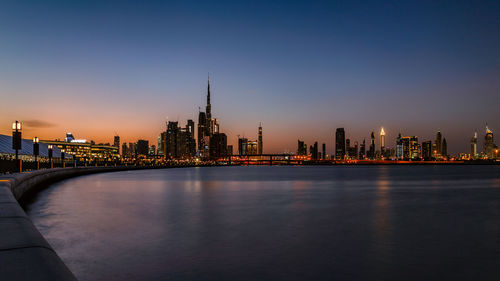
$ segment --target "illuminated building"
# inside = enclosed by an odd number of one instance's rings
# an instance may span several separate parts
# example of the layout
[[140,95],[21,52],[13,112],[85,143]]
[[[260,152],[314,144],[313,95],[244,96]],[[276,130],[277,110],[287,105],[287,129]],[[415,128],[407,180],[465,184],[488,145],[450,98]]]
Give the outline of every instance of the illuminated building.
[[438,129],[435,140],[434,155],[435,158],[438,159],[441,157],[442,153],[442,135],[440,131]]
[[484,140],[484,150],[485,154],[488,159],[492,159],[495,158],[496,155],[495,150],[496,147],[494,143],[494,136],[492,131],[486,125],[486,132]]
[[128,156],[128,152],[127,145],[125,142],[122,144],[122,148],[121,155],[124,157]]
[[67,133],[64,141],[53,140],[40,140],[40,142],[56,147],[61,150],[64,149],[66,154],[73,156],[80,160],[86,159],[87,160],[101,159],[104,160],[112,160],[120,158],[119,153],[119,147],[109,145],[109,144],[96,144],[92,142],[88,142],[83,139],[75,139],[71,133]]
[[258,141],[247,141],[247,154],[250,155],[256,155],[258,151]]
[[149,155],[156,155],[157,151],[156,149],[156,145],[150,145],[149,148]]
[[297,155],[304,156],[308,155],[307,154],[307,145],[303,142],[305,141],[298,140]]
[[128,154],[127,156],[132,158],[135,157],[136,157],[136,144],[134,143],[129,143],[128,146],[129,146],[127,150]]
[[210,150],[210,139],[214,133],[219,133],[219,125],[216,119],[212,119],[211,105],[210,86],[210,82],[208,78],[207,91],[207,101],[206,108],[205,112],[199,112],[198,125],[198,152],[200,157],[204,158],[210,155],[209,148]]
[[[191,158],[196,156],[196,142],[194,136],[194,123],[192,120],[188,120],[185,128],[181,128],[178,126],[178,122],[169,121],[167,125],[167,131],[163,134],[164,142],[162,140],[162,144],[165,158],[169,159],[186,158]],[[208,142],[207,146],[211,146]]]
[[385,156],[385,132],[382,126],[380,133],[380,141],[381,151],[381,155]]
[[262,128],[261,124],[259,124],[258,133],[258,153],[259,155],[263,154],[263,141]]
[[406,160],[416,160],[420,159],[421,153],[421,148],[419,143],[418,142],[418,137],[416,136],[405,136],[407,137],[402,137],[401,140],[403,148],[403,159]]
[[470,158],[472,159],[476,159],[478,157],[477,148],[477,133],[476,131],[473,137],[470,142]]
[[245,155],[249,154],[247,152],[248,139],[246,138],[238,138],[238,151],[239,155]]
[[399,133],[397,138],[396,141],[396,158],[399,159],[403,159],[404,157],[403,145],[401,133]]
[[162,138],[163,133],[161,133],[159,137],[158,135],[157,142],[157,147],[156,154],[159,155],[163,155],[163,150],[164,152]]
[[113,145],[118,148],[120,148],[120,138],[117,134],[117,136],[114,136],[114,140]]
[[346,148],[345,133],[344,128],[337,128],[336,131],[335,150],[335,158],[338,160],[342,160],[345,158],[346,152]]

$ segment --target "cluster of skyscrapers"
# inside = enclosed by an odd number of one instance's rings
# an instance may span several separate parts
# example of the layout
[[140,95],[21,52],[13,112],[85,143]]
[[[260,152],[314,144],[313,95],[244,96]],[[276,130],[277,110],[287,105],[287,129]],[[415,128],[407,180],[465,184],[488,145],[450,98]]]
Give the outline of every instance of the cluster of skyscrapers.
[[[335,133],[334,152],[330,157],[326,153],[326,144],[322,143],[322,150],[319,152],[318,141],[310,146],[308,154],[306,143],[298,139],[297,155],[308,155],[314,160],[324,159],[341,160],[421,160],[425,161],[442,160],[450,160],[447,147],[447,142],[440,131],[437,132],[434,141],[427,140],[420,143],[417,136],[402,136],[400,132],[396,139],[395,147],[392,148],[386,145],[386,133],[382,127],[379,134],[379,147],[376,146],[376,141],[375,132],[371,132],[368,147],[365,139],[360,143],[357,141],[352,142],[346,136],[344,128],[337,128]],[[470,155],[461,155],[460,159],[498,159],[498,147],[494,144],[493,133],[487,126],[484,141],[484,152],[478,153],[477,147],[477,132],[471,140],[471,150]]]
[[[212,112],[210,86],[210,81],[208,81],[207,90],[207,103],[204,111],[199,110],[198,117],[197,133],[195,138],[195,124],[193,120],[187,120],[185,127],[180,127],[178,121],[168,121],[166,131],[162,132],[158,138],[158,148],[155,154],[166,159],[188,159],[192,158],[207,159],[213,159],[233,155],[233,146],[227,144],[227,135],[221,132],[218,120],[212,116]],[[257,154],[262,154],[262,127],[259,125],[259,136],[258,141],[253,142],[245,138],[239,138],[238,142],[240,155]]]

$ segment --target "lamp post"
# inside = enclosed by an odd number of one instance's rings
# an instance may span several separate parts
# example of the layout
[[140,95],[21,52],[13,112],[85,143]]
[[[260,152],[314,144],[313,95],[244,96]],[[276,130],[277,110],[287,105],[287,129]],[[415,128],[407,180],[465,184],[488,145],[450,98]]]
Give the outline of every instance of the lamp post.
[[53,168],[53,164],[52,160],[53,154],[53,145],[48,145],[48,152],[49,162],[50,168]]
[[23,148],[22,147],[22,136],[21,131],[22,127],[21,122],[20,122],[16,120],[12,125],[12,147],[15,151],[16,170],[20,172],[22,171],[22,166],[20,160],[19,162],[18,151]]
[[39,139],[38,137],[34,137],[33,140],[33,153],[35,157],[35,162],[36,168],[38,171],[39,167],[38,157],[39,153]]

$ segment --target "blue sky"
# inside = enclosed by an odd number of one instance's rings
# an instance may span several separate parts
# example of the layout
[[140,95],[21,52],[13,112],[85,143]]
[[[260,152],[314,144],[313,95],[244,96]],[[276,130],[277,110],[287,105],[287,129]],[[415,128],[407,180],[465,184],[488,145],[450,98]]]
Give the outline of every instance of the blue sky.
[[111,142],[115,131],[127,142],[143,137],[153,141],[163,128],[166,120],[196,119],[198,107],[204,107],[207,73],[211,74],[213,111],[233,144],[239,134],[255,139],[259,122],[263,123],[267,151],[296,150],[296,140],[326,142],[329,152],[333,147],[334,128],[345,127],[347,136],[360,141],[384,125],[390,147],[399,130],[406,135],[418,135],[422,141],[433,138],[436,130],[441,128],[452,152],[467,152],[469,139],[477,129],[482,136],[486,121],[493,130],[500,129],[498,107],[500,100],[500,3],[492,1],[159,1],[1,1],[0,6],[0,58],[1,132],[8,133],[11,120],[41,120],[53,124],[45,128],[27,128],[26,134],[43,134],[48,138],[63,137],[65,131],[71,131],[85,138]]

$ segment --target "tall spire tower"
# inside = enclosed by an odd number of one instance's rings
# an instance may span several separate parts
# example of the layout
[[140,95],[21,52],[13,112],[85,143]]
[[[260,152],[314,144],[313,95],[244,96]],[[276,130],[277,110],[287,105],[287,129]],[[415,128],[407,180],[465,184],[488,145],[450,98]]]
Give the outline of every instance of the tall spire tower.
[[208,78],[207,95],[206,116],[209,123],[211,120],[211,109],[210,92],[210,86],[209,75]]

